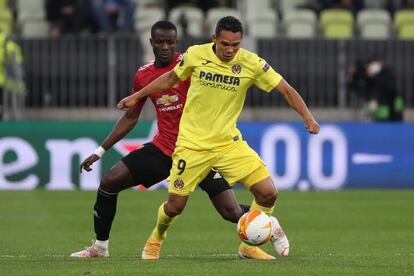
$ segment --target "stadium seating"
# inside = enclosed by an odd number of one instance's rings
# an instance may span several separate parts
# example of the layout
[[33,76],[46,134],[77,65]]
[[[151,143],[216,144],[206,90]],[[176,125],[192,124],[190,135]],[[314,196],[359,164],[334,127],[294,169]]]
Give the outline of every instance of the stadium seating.
[[278,30],[278,19],[274,10],[270,9],[260,11],[260,13],[255,13],[255,15],[248,18],[247,26],[249,35],[256,38],[273,38],[277,36]]
[[394,25],[398,33],[398,37],[402,39],[413,39],[414,37],[413,31],[414,25],[414,10],[400,10],[395,12],[394,17]]
[[317,18],[316,14],[312,10],[302,9],[287,11],[284,15],[283,20],[283,24],[285,31],[286,37],[291,38],[311,38],[316,36],[317,24]]
[[387,11],[379,9],[366,9],[359,12],[356,17],[356,26],[360,33],[361,38],[372,39],[385,39],[391,37],[391,16]]
[[384,9],[386,5],[387,0],[365,0],[365,7],[368,9]]
[[164,10],[162,8],[154,6],[143,6],[138,9],[136,9],[136,11],[134,15],[134,27],[135,31],[140,33],[148,31],[151,27],[156,21],[161,20],[165,18],[164,14]]
[[410,40],[414,40],[414,24],[405,24],[407,25],[403,25],[400,29],[398,37],[401,39]]
[[273,0],[257,0],[259,1],[244,0],[245,7],[246,9],[247,17],[254,13],[256,14],[259,13],[264,10],[271,9],[273,8],[272,5]]
[[215,32],[215,27],[218,20],[225,16],[231,15],[235,17],[240,19],[244,24],[243,19],[242,17],[241,19],[241,15],[238,10],[230,8],[222,7],[215,7],[217,8],[212,8],[207,11],[206,17],[206,21],[207,31],[208,31],[207,35],[212,34]]
[[202,10],[196,7],[188,6],[181,6],[171,9],[169,15],[169,20],[174,23],[177,27],[180,37],[182,33],[180,21],[181,16],[184,15],[186,19],[188,26],[188,34],[194,37],[199,37],[203,35],[203,28],[204,16]]
[[29,12],[37,14],[42,13],[42,11],[44,15],[44,0],[18,0],[17,4],[17,8],[19,12]]
[[301,5],[303,5],[307,3],[309,1],[305,0],[278,0],[278,3],[277,1],[278,8],[281,14],[283,15],[289,11],[295,10],[296,9]]
[[17,28],[23,36],[28,37],[44,37],[48,36],[49,30],[49,24],[46,19],[46,17],[43,0],[18,0],[17,7],[18,11],[17,22]]
[[47,37],[49,32],[49,24],[47,21],[43,20],[40,20],[36,21],[26,21],[21,27],[21,33],[24,37],[29,38],[34,38]]
[[323,10],[320,15],[320,23],[324,33],[324,37],[328,39],[349,39],[353,37],[353,21],[354,21],[352,13],[350,11],[342,9],[330,9],[326,10]]

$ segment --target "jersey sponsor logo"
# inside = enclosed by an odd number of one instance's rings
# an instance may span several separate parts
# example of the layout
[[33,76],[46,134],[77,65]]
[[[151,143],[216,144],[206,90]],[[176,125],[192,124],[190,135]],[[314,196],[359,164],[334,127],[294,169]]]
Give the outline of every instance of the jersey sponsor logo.
[[240,84],[240,78],[236,77],[218,74],[214,74],[209,72],[200,71],[200,73],[199,78],[207,81],[211,81],[215,82],[222,83],[226,84],[239,86]]
[[207,87],[230,91],[237,92],[237,88],[240,84],[240,78],[236,77],[218,74],[214,74],[209,72],[200,71],[199,77],[200,79],[200,85]]
[[184,181],[181,179],[176,179],[173,183],[174,187],[177,189],[182,189],[184,186]]
[[234,64],[232,67],[232,72],[235,74],[240,74],[242,69],[241,65],[239,64]]
[[183,104],[178,104],[178,105],[163,107],[164,108],[159,108],[159,111],[163,112],[172,111],[176,110],[181,109],[183,108]]
[[156,102],[157,105],[162,105],[165,107],[161,107],[160,106],[159,111],[164,112],[177,110],[183,108],[183,104],[181,103],[175,105],[171,105],[174,103],[178,101],[179,100],[179,96],[177,95],[163,95],[163,96],[157,99]]
[[167,106],[173,104],[173,103],[178,101],[179,99],[178,95],[163,95],[163,96],[159,98],[156,100],[156,104],[161,105],[165,105]]

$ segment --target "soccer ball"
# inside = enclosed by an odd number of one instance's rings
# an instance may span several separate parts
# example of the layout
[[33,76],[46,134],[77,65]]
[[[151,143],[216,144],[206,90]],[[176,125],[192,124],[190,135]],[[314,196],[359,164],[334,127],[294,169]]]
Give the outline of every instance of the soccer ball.
[[253,210],[244,214],[239,220],[237,226],[237,231],[238,235],[242,241],[250,245],[256,246],[261,245],[267,242],[270,238],[273,232],[272,225],[271,221],[269,216],[263,212],[259,210]]

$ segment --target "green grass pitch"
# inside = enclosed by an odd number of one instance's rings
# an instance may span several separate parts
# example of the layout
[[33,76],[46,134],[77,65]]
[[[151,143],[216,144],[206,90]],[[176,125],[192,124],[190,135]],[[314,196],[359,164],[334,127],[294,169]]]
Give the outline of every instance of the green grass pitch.
[[[88,245],[93,238],[92,208],[95,198],[95,192],[52,192],[39,190],[28,192],[0,191],[0,275],[199,275],[414,275],[414,190],[348,190],[337,192],[310,192],[282,191],[278,200],[278,206],[275,212],[286,232],[291,244],[291,256],[284,258],[279,257],[274,261],[240,260],[236,254],[239,241],[233,224],[223,221],[216,212],[205,194],[199,190],[192,194],[186,209],[170,230],[162,251],[161,259],[156,261],[141,261],[138,256],[147,237],[154,226],[156,211],[160,203],[166,199],[166,191],[147,192],[139,191],[124,191],[119,195],[117,215],[113,224],[110,245],[110,257],[103,259],[70,259],[69,254]],[[235,192],[240,202],[250,204],[252,197],[246,190],[240,189]],[[262,247],[273,255],[270,243]]]

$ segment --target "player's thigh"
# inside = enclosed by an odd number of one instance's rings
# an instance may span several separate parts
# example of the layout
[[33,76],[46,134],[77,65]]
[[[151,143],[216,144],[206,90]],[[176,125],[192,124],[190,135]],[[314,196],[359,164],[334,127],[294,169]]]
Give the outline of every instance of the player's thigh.
[[209,195],[210,199],[211,199],[215,197],[225,191],[229,189],[231,189],[231,187],[225,179],[216,171],[215,170],[211,170],[207,176],[203,179],[199,185],[199,187]]
[[[246,177],[249,182],[250,183],[242,182],[248,189],[253,184],[258,182],[262,180],[270,175],[264,163],[261,159],[259,155],[244,141],[239,141],[226,151],[222,153],[214,164],[214,166],[227,181],[231,184],[237,183],[241,180],[246,180]],[[253,175],[253,179],[248,177]]]
[[183,196],[189,195],[201,181],[205,178],[212,168],[212,163],[214,155],[213,153],[206,151],[195,151],[181,147],[177,147],[173,154],[173,162],[168,180],[169,182],[169,186],[168,193]]
[[142,185],[147,188],[167,178],[168,177],[172,162],[171,157],[167,156],[159,149],[151,143],[147,143],[140,148],[130,153],[122,159],[122,160],[128,168],[133,178],[135,185]]
[[116,163],[102,178],[100,184],[100,189],[106,192],[111,193],[117,193],[121,191],[130,187],[134,186],[133,178],[127,166],[121,160]]

